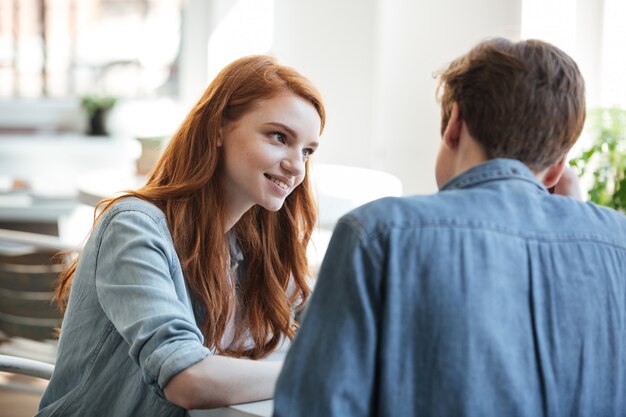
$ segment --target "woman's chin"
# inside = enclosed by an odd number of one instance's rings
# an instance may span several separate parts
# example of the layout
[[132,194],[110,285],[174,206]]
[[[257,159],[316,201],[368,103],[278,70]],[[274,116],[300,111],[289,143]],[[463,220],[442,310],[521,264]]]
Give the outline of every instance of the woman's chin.
[[274,212],[278,211],[282,208],[284,204],[284,200],[282,201],[278,202],[273,202],[264,204],[260,204],[263,208],[269,211],[273,211]]

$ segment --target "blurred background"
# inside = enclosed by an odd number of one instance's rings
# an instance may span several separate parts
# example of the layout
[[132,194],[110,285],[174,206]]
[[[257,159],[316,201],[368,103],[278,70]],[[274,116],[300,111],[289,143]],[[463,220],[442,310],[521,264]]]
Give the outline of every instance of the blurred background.
[[[216,73],[227,63],[246,54],[271,53],[311,78],[319,86],[327,102],[329,120],[316,161],[379,169],[400,177],[405,194],[435,192],[433,165],[439,138],[439,118],[433,73],[477,42],[488,37],[503,36],[513,39],[536,37],[553,42],[577,59],[588,83],[589,106],[622,104],[626,98],[626,66],[624,17],[626,5],[621,0],[430,0],[304,0],[0,0],[0,134],[83,133],[90,128],[81,111],[94,111],[93,107],[112,99],[105,132],[116,137],[167,138]],[[15,174],[2,167],[0,174]],[[47,181],[55,172],[48,172]]]
[[[572,151],[572,164],[585,176],[590,199],[623,210],[626,206],[626,76],[626,2],[620,0],[93,0],[0,0],[0,352],[53,362],[56,344],[50,330],[62,320],[49,301],[60,265],[48,259],[57,251],[81,243],[91,223],[94,205],[100,198],[140,185],[172,133],[218,71],[229,62],[244,55],[268,53],[309,77],[320,89],[326,101],[328,120],[314,164],[321,223],[311,257],[313,273],[321,260],[335,220],[348,209],[380,196],[435,192],[434,163],[440,139],[435,72],[482,40],[500,35],[514,40],[536,38],[554,43],[576,59],[586,80],[589,113],[588,126],[580,142]],[[32,384],[0,373],[0,415],[32,415],[44,384]]]

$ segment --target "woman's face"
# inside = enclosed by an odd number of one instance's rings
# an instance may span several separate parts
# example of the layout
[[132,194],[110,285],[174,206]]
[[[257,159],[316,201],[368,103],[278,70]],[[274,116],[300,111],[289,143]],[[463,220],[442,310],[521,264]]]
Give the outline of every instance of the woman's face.
[[256,204],[275,212],[281,208],[287,196],[303,181],[305,174],[305,161],[317,149],[319,137],[321,120],[318,113],[311,103],[291,93],[285,93],[269,99],[259,101],[237,121],[227,123],[223,128],[218,144],[223,150],[222,186],[226,197],[227,209],[232,220],[237,221],[248,209]]

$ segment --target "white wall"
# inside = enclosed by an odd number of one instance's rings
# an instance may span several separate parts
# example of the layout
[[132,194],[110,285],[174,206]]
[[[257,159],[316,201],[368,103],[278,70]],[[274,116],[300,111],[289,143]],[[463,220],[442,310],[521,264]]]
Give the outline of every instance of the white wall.
[[312,80],[321,91],[325,101],[327,113],[327,123],[316,160],[366,167],[372,166],[370,151],[373,134],[373,112],[372,99],[375,87],[374,80],[376,29],[376,0],[311,0],[305,1],[275,0],[275,33],[272,51],[283,63],[294,67]]
[[[612,4],[623,7],[623,0],[524,0],[522,12],[522,30],[521,34],[523,38],[537,38],[552,43],[563,50],[575,59],[585,80],[587,105],[590,108],[609,103],[602,103],[603,99],[607,92],[614,92],[614,85],[604,87],[603,82],[610,78],[610,74],[602,74],[603,70],[616,68],[607,61],[616,56],[621,60],[624,36],[620,39],[613,32],[606,41],[619,41],[619,47],[611,52],[603,38],[607,31],[611,31],[611,24],[623,26],[623,14],[611,9]],[[619,16],[616,22],[606,21],[613,15]],[[622,79],[623,70],[617,72],[618,77]]]
[[521,0],[475,0],[470,2],[455,0],[422,1],[380,0],[379,5],[380,11],[377,68],[375,111],[373,146],[373,151],[376,156],[375,165],[400,177],[405,187],[405,194],[434,192],[436,188],[434,177],[434,165],[440,137],[440,111],[435,97],[436,81],[432,75],[453,59],[469,50],[474,44],[488,37],[502,36],[519,39],[521,16]]
[[[434,163],[439,142],[439,111],[435,96],[436,80],[432,78],[433,73],[483,39],[498,36],[519,39],[521,29],[521,0],[354,0],[253,0],[273,9],[273,20],[258,16],[255,21],[241,22],[225,40],[233,51],[238,43],[237,37],[254,39],[254,32],[273,26],[273,39],[270,50],[241,50],[246,53],[271,53],[277,56],[280,62],[294,67],[307,76],[319,87],[325,99],[328,115],[327,124],[316,161],[381,169],[397,175],[403,183],[405,194],[435,192]],[[188,0],[187,21],[196,27],[183,29],[193,44],[198,46],[198,38],[210,37],[218,26],[221,18],[252,0],[213,0],[210,7],[205,0]],[[187,66],[202,68],[215,59],[206,49],[207,39],[203,39],[205,50],[184,52],[182,74]],[[188,74],[194,81],[184,81],[185,97],[198,96],[206,84],[199,85],[202,77],[192,68]]]
[[521,0],[479,0],[468,2],[460,0],[417,1],[399,0],[325,0],[309,1],[275,0],[275,39],[273,51],[284,63],[292,65],[308,76],[320,87],[327,103],[329,122],[316,160],[382,169],[398,176],[403,181],[405,194],[434,192],[436,188],[434,180],[434,163],[439,141],[439,110],[435,98],[436,81],[431,77],[434,72],[484,38],[498,36],[520,38]]

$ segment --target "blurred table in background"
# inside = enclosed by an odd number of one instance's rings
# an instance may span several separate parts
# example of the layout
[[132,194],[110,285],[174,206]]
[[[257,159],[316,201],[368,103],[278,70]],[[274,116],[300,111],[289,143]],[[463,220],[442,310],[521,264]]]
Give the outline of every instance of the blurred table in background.
[[97,203],[103,199],[112,197],[127,190],[134,190],[139,188],[144,185],[147,177],[136,174],[136,169],[124,167],[114,169],[109,168],[91,171],[83,174],[77,184],[78,192],[78,200],[80,203],[95,207]]
[[74,134],[38,133],[34,134],[0,134],[0,228],[33,232],[55,235],[59,233],[57,222],[58,218],[72,213],[78,203],[78,181],[87,172],[105,168],[113,170],[133,170],[141,152],[141,147],[138,141],[130,138],[96,137]]
[[335,164],[313,163],[311,169],[311,182],[318,205],[318,226],[314,231],[307,253],[312,275],[317,276],[336,223],[346,213],[368,202],[385,197],[402,195],[402,183],[396,176],[383,171],[366,168]]

